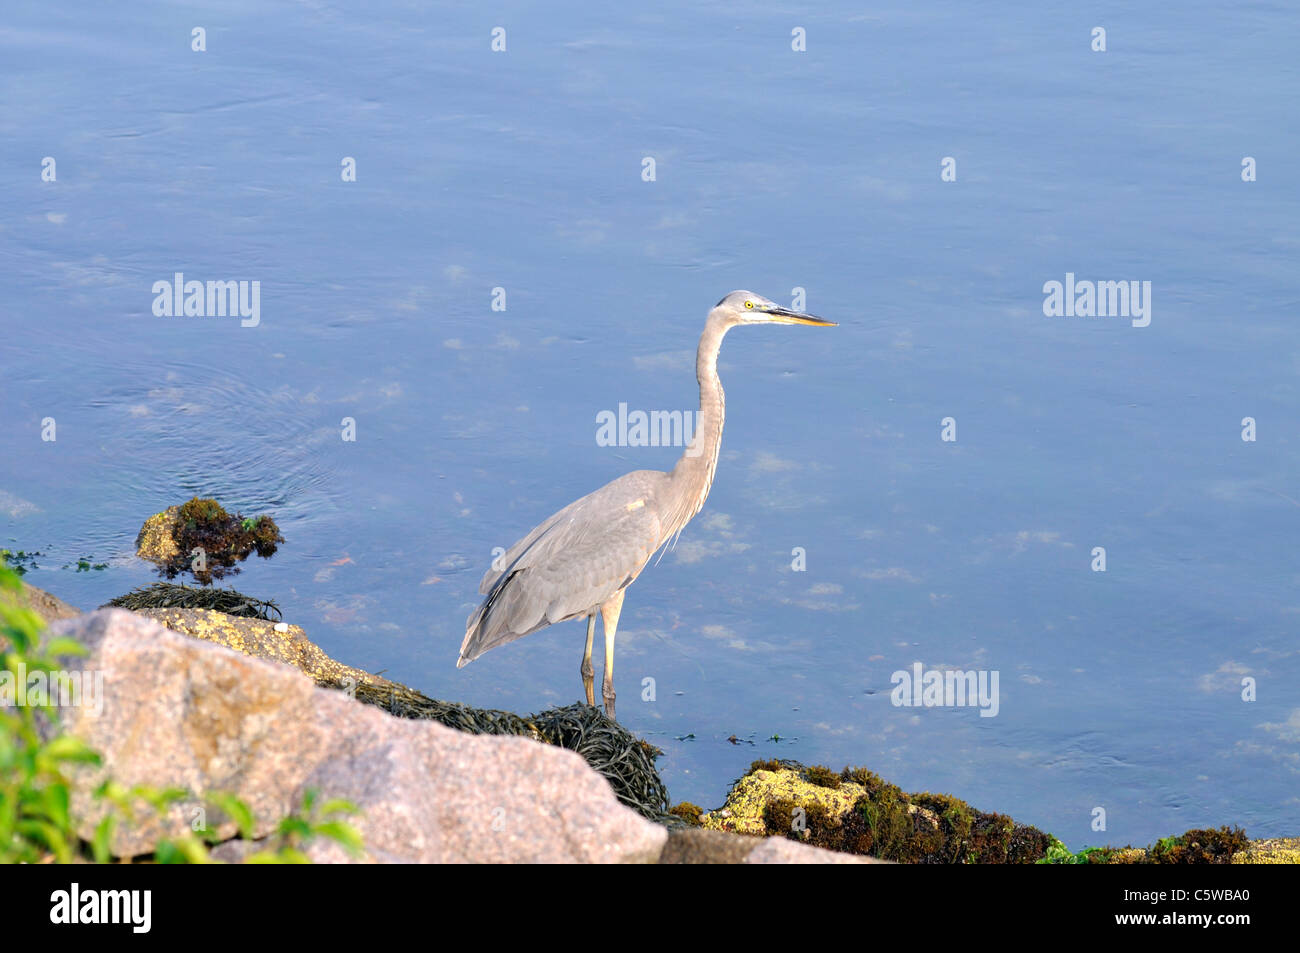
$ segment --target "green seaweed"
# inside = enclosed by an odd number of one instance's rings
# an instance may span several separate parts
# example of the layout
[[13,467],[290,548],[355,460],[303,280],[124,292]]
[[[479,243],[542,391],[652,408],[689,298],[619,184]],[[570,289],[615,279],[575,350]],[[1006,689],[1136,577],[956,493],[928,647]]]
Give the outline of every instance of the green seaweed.
[[14,551],[7,548],[0,548],[0,564],[6,564],[19,576],[25,575],[28,571],[41,568],[36,562],[36,557],[44,557],[44,553],[37,551],[26,552],[22,550]]

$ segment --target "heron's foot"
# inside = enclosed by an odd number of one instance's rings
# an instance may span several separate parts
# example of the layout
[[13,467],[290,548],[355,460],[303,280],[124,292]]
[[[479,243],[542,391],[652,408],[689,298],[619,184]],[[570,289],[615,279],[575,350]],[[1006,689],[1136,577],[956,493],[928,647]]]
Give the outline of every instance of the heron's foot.
[[604,685],[602,691],[605,715],[611,720],[616,720],[615,709],[616,694],[612,686]]

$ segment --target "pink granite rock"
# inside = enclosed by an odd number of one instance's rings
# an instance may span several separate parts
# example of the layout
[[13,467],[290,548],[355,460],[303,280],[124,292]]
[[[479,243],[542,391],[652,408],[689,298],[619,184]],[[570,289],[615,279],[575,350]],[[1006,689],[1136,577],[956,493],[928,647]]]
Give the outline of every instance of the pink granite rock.
[[[90,651],[89,657],[70,661],[67,666],[104,673],[103,711],[97,714],[86,705],[63,710],[65,730],[84,739],[104,756],[104,770],[89,772],[92,781],[106,772],[123,784],[186,788],[195,796],[174,806],[168,817],[118,831],[112,847],[118,857],[146,853],[161,834],[178,832],[191,823],[206,791],[222,791],[241,797],[258,819],[257,837],[265,835],[315,787],[323,797],[351,800],[364,814],[354,818],[371,860],[394,862],[656,862],[667,831],[618,803],[607,783],[573,752],[520,738],[468,735],[432,722],[399,719],[333,691],[318,688],[296,669],[179,635],[146,618],[121,610],[105,610],[52,625],[53,632],[79,639]],[[83,792],[73,805],[89,838],[100,807]],[[307,853],[320,861],[343,858],[333,843],[313,841]],[[240,846],[230,845],[224,854],[239,857]]]

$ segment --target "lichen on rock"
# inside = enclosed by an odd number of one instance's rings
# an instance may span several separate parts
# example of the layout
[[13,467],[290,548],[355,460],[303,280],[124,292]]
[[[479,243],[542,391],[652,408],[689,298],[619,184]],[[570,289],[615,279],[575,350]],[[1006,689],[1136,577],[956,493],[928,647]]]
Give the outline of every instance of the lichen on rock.
[[173,506],[148,518],[137,535],[136,543],[137,555],[141,558],[160,564],[170,563],[175,560],[179,552],[179,548],[175,540],[175,529],[179,507]]
[[1236,864],[1300,864],[1300,837],[1272,838],[1252,841],[1247,848],[1232,855],[1231,863]]

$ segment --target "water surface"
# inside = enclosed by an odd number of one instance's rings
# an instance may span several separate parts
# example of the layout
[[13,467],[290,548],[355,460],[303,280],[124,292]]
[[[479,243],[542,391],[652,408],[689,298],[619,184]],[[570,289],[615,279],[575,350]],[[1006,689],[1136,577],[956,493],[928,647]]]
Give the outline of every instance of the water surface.
[[[1297,651],[1297,236],[1295,10],[1280,4],[1078,11],[1067,5],[846,5],[739,14],[726,4],[671,3],[648,10],[505,4],[490,11],[379,0],[359,12],[335,4],[8,4],[0,29],[2,372],[0,376],[0,545],[46,552],[29,580],[86,609],[155,577],[132,549],[146,516],[198,493],[279,521],[288,544],[231,580],[244,592],[275,600],[330,654],[444,698],[525,712],[578,699],[582,623],[550,628],[455,670],[456,652],[490,554],[572,499],[633,468],[671,468],[678,449],[597,446],[596,415],[608,409],[694,409],[693,352],[708,306],[736,287],[789,303],[795,288],[840,328],[742,328],[728,336],[720,364],[729,410],[718,477],[704,512],[629,591],[618,641],[619,718],[666,749],[661,765],[672,795],[713,807],[754,757],[865,765],[908,789],[950,792],[1082,844],[1141,842],[1199,825],[1242,823],[1253,836],[1295,834],[1300,823],[1300,655]],[[891,674],[914,664],[1000,673],[999,713],[891,705]],[[192,278],[260,281],[261,321],[153,316],[151,285],[180,271]],[[1079,278],[1152,282],[1152,319],[1044,317],[1043,282]],[[58,568],[85,555],[110,567],[86,574]],[[1095,25],[1108,28],[1107,52],[1089,49]],[[1258,182],[1241,181],[1242,157],[1257,159]],[[192,27],[206,28],[207,52],[190,50]],[[357,160],[357,182],[340,181],[342,158]],[[40,181],[44,156],[56,158],[57,182]],[[493,27],[506,28],[507,51],[490,51]],[[942,158],[956,159],[957,181],[940,181]],[[1258,440],[1242,442],[1242,418],[1256,418]],[[791,51],[793,28],[807,30],[807,52]],[[1242,701],[1242,678],[1256,679],[1257,701]],[[57,441],[39,439],[45,417],[56,419]]]

